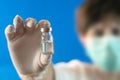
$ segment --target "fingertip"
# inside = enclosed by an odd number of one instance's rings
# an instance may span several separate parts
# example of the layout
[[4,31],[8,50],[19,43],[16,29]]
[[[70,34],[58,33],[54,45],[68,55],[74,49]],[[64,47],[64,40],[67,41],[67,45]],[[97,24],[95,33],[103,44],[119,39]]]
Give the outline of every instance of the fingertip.
[[5,34],[7,39],[10,40],[14,37],[14,29],[12,25],[8,25],[5,30]]
[[37,23],[36,19],[32,18],[27,18],[25,24],[26,22],[26,26],[30,28],[35,27],[36,23]]
[[18,15],[17,14],[13,20],[13,24],[16,26],[22,24],[23,24],[23,20],[21,16]]
[[14,29],[12,25],[8,25],[5,30],[5,34],[10,33],[14,31]]
[[40,20],[38,24],[39,24],[40,27],[50,27],[51,26],[50,21],[46,20]]

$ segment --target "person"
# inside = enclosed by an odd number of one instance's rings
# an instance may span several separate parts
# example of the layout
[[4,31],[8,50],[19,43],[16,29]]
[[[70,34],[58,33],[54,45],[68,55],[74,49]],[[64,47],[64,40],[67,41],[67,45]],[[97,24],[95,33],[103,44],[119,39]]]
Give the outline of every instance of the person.
[[40,27],[46,27],[50,26],[50,22],[46,20],[41,20],[38,24],[33,18],[29,18],[24,22],[21,17],[17,15],[14,19],[14,26],[12,25],[8,25],[8,26],[5,30],[5,32],[8,44],[8,47],[12,61],[19,75],[22,80],[120,80],[120,44],[119,46],[120,38],[120,1],[118,0],[87,0],[77,9],[76,14],[76,20],[78,35],[87,53],[87,54],[91,59],[93,63],[91,64],[87,63],[83,63],[83,62],[76,59],[77,60],[71,60],[71,61],[67,63],[63,62],[53,65],[51,60],[52,56],[52,53],[46,54],[48,55],[41,54],[40,45],[41,41],[40,36],[41,36]]

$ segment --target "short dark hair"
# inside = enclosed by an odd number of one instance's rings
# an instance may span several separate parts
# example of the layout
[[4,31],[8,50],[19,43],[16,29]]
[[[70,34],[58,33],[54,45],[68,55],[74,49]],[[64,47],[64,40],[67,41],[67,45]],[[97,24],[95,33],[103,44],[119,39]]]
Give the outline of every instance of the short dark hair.
[[80,7],[78,11],[78,17],[77,15],[78,20],[77,22],[78,26],[77,29],[80,34],[85,34],[89,28],[90,25],[93,24],[102,19],[106,16],[108,16],[110,14],[114,15],[116,17],[120,17],[120,0],[88,0],[84,2]]

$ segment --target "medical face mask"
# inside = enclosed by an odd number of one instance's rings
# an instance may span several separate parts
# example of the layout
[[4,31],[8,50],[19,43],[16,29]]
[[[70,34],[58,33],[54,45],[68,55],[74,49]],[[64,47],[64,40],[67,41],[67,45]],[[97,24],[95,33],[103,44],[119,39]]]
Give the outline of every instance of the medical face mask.
[[86,51],[87,51],[89,56],[95,64],[103,70],[107,71],[108,72],[115,72],[119,70],[120,70],[120,37],[112,36],[105,36],[107,37],[92,38],[88,38],[87,40],[86,47]]

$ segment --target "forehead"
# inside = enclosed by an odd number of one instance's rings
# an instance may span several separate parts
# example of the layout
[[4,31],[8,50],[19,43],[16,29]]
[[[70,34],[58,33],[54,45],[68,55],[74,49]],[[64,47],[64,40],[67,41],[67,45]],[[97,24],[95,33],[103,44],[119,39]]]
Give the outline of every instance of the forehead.
[[[112,17],[112,16],[110,16],[103,19],[90,26],[93,26],[93,28],[102,28],[102,29],[105,29],[105,28],[111,28],[111,27],[120,27],[120,18]],[[92,28],[92,27],[91,28]]]

